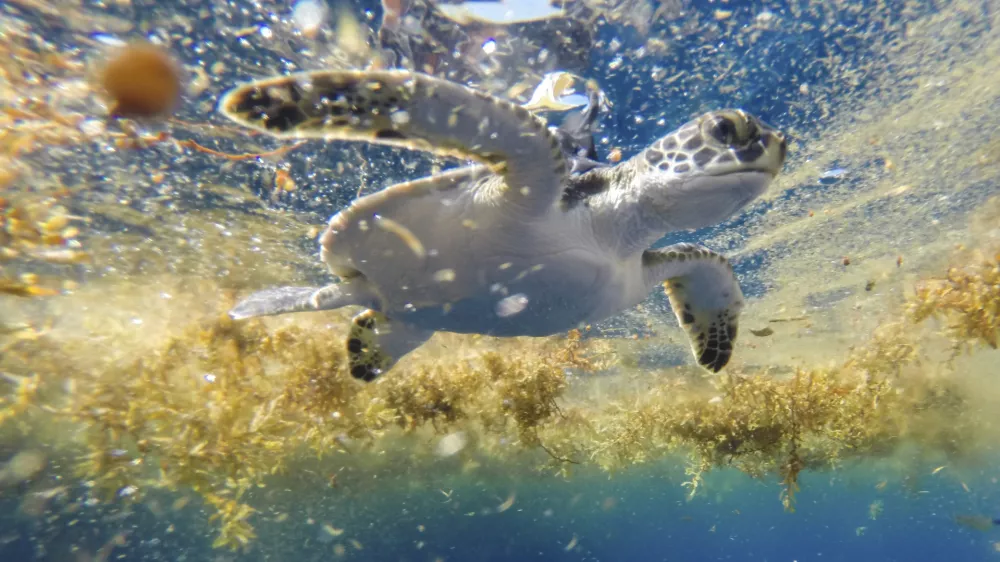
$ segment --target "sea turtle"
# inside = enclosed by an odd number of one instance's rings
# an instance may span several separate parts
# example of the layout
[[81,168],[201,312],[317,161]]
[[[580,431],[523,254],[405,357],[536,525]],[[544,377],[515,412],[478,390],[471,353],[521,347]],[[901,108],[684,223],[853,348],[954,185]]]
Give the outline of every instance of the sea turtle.
[[239,124],[276,137],[366,141],[474,160],[480,163],[393,186],[358,199],[332,217],[320,240],[320,257],[340,282],[322,287],[280,287],[253,293],[230,311],[232,319],[360,305],[367,309],[354,317],[345,343],[351,376],[372,381],[437,331],[508,336],[547,336],[607,318],[643,301],[654,287],[663,282],[674,313],[689,336],[697,363],[716,373],[730,360],[744,298],[731,266],[721,254],[691,243],[647,249],[668,232],[707,227],[730,217],[762,193],[783,166],[786,150],[785,136],[740,109],[706,113],[660,139],[629,160],[570,175],[560,141],[540,118],[518,105],[445,80],[405,70],[373,71],[338,70],[309,72],[260,80],[236,87],[220,101],[220,111]]

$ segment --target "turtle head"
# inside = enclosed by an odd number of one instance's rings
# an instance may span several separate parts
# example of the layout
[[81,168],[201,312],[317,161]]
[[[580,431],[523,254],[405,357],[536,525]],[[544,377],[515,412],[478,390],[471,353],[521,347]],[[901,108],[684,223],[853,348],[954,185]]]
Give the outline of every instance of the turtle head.
[[730,217],[763,193],[782,167],[786,156],[786,142],[783,134],[741,110],[725,110],[705,113],[662,138],[633,158],[639,195],[645,212],[653,214],[671,230],[695,229],[716,224]]

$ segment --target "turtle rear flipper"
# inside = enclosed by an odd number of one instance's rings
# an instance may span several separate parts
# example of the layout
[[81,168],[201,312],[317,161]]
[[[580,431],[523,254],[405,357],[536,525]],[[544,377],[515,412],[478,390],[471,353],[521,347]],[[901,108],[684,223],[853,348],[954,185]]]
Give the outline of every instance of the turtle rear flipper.
[[672,308],[681,326],[688,334],[696,360],[703,367],[714,372],[720,371],[730,360],[738,330],[738,320],[743,304],[743,295],[730,263],[720,254],[696,244],[677,244],[663,248],[645,251],[642,256],[644,273],[651,285],[665,279],[663,283]]
[[550,211],[562,195],[567,168],[559,142],[542,120],[523,107],[452,82],[409,71],[360,71],[337,70],[307,72],[252,82],[238,87],[226,94],[220,104],[220,112],[239,124],[280,138],[306,138],[354,140],[396,146],[482,162],[505,178],[506,187],[494,195],[530,216],[541,216]]
[[421,330],[404,325],[398,322],[393,322],[383,314],[370,309],[362,312],[353,318],[347,340],[348,364],[351,375],[355,378],[370,382],[389,369],[402,357],[423,344],[433,335],[433,331]]
[[353,280],[323,287],[277,287],[256,292],[238,303],[228,314],[234,320],[296,312],[330,310],[352,305],[360,305],[371,306],[376,300],[375,294],[363,281]]

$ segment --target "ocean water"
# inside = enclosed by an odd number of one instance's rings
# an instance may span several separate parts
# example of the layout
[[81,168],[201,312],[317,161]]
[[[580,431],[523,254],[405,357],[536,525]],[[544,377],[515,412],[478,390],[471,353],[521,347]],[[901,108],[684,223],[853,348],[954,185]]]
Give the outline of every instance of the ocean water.
[[[19,0],[0,4],[0,464],[0,561],[651,560],[682,561],[984,561],[1000,559],[997,345],[1000,311],[1000,5],[992,1],[695,2],[687,0],[576,0],[561,20],[500,24],[447,22],[421,2],[188,2]],[[747,298],[733,360],[719,375],[700,370],[661,290],[638,307],[574,333],[511,340],[440,333],[373,384],[350,378],[343,349],[353,309],[232,323],[224,314],[240,297],[268,286],[328,283],[315,243],[327,218],[357,197],[464,163],[411,150],[358,143],[278,140],[240,128],[219,113],[219,98],[241,83],[299,71],[391,65],[394,60],[523,103],[546,72],[564,70],[596,82],[614,105],[600,116],[595,138],[602,162],[625,160],[701,112],[737,106],[786,133],[790,150],[784,169],[761,199],[718,226],[669,234],[655,246],[697,241],[730,257]],[[159,44],[179,68],[184,96],[168,115],[114,120],[101,71],[125,41]]]

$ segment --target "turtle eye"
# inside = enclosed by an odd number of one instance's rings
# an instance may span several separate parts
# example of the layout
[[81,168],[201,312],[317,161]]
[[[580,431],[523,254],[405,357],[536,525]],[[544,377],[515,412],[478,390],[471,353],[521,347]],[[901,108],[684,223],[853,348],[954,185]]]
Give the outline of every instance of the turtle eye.
[[718,117],[706,123],[704,133],[725,146],[731,146],[737,143],[738,139],[738,133],[736,125],[729,117]]
[[719,112],[713,115],[703,123],[702,130],[704,136],[709,137],[727,147],[745,146],[758,137],[759,131],[754,119],[741,110]]

